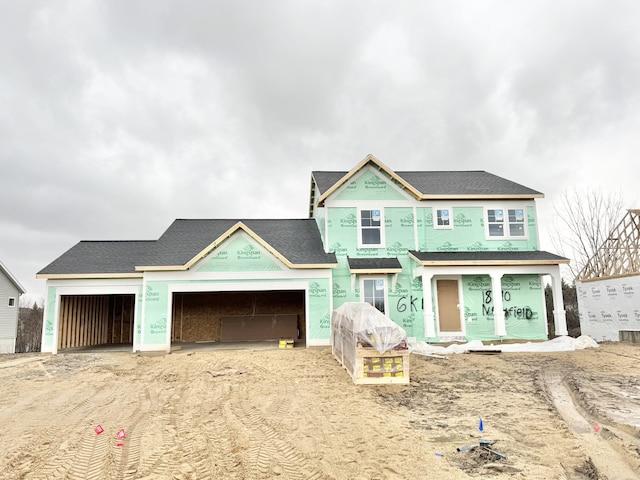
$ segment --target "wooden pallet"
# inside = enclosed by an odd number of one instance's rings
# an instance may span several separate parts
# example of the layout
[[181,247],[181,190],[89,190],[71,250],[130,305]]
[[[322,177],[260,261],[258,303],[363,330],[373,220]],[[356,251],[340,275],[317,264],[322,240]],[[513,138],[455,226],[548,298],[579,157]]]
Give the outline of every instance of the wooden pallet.
[[359,344],[355,351],[355,359],[334,350],[334,356],[342,365],[350,375],[355,384],[409,384],[410,378],[410,373],[409,350],[406,348],[388,351],[384,353],[380,353],[374,347],[363,346]]

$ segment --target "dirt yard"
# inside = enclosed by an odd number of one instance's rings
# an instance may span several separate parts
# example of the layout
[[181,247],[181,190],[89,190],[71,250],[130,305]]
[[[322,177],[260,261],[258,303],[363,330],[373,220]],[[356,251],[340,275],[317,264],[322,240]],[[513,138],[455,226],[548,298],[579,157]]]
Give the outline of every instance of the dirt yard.
[[[93,352],[52,355],[28,354],[0,357],[0,447],[2,455],[0,478],[7,479],[390,479],[447,479],[492,478],[553,479],[640,478],[640,346],[625,344],[602,344],[600,348],[560,353],[457,354],[444,359],[411,354],[411,385],[356,386],[332,356],[330,348],[280,350],[276,347],[233,350],[209,348],[179,349],[166,356],[145,356],[123,352]],[[481,439],[493,442],[488,447],[506,459],[479,447]],[[98,424],[105,432],[96,434]],[[478,431],[481,417],[484,431]]]

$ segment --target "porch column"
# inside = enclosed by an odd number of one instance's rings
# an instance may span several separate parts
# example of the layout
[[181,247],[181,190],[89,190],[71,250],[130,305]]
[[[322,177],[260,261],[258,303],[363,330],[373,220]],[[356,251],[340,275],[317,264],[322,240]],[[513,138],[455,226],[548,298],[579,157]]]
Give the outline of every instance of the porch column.
[[433,273],[425,269],[422,274],[423,295],[424,307],[423,313],[424,329],[424,336],[427,338],[432,338],[436,336],[434,324],[435,318],[433,311],[432,292],[431,282],[432,282]]
[[506,336],[506,329],[504,309],[503,305],[501,279],[504,273],[491,273],[492,295],[494,310],[493,314],[494,318],[494,328],[495,335],[501,337]]
[[552,285],[553,310],[555,329],[555,335],[559,336],[563,336],[568,334],[566,319],[566,311],[564,310],[564,306],[562,286],[562,278],[561,278],[559,266],[556,266],[553,272],[551,273]]

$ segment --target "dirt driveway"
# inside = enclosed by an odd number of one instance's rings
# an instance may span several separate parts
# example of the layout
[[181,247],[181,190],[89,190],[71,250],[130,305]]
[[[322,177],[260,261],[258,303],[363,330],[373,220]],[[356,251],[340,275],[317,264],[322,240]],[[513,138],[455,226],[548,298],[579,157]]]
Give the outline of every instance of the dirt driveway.
[[[511,478],[550,479],[640,478],[640,347],[627,344],[602,344],[600,348],[560,353],[458,354],[444,359],[411,355],[411,384],[407,386],[355,386],[331,355],[330,348],[178,351],[166,356],[151,357],[123,352],[0,356],[0,447],[1,451],[0,478],[69,479],[421,479]],[[498,454],[479,447],[481,439],[493,442],[487,447]],[[98,424],[105,432],[96,434]]]

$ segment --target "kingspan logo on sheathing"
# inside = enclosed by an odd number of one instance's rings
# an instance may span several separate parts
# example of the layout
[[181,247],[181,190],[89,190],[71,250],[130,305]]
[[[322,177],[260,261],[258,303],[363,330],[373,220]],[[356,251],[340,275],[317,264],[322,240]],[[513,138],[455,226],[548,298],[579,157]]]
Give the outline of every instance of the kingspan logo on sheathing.
[[518,248],[512,242],[508,241],[506,241],[500,246],[498,246],[497,250],[502,251],[518,251]]
[[465,306],[464,311],[464,318],[469,322],[477,322],[478,318],[478,313],[474,311],[471,311],[470,307]]
[[490,249],[489,248],[483,245],[480,241],[476,241],[471,245],[467,247],[467,251],[487,251]]
[[166,317],[162,317],[155,322],[150,324],[150,333],[153,334],[162,334],[166,333]]
[[237,250],[237,260],[247,260],[260,259],[261,255],[260,250],[256,250],[254,246],[249,244],[244,247],[244,248]]
[[402,294],[408,294],[410,293],[409,289],[405,288],[402,284],[398,283],[396,283],[396,286],[395,293]]
[[413,227],[414,225],[414,216],[411,212],[404,217],[400,218],[400,226],[403,227]]
[[154,290],[151,286],[147,286],[146,288],[145,299],[147,302],[152,301],[159,301],[160,299],[160,293]]
[[327,294],[327,289],[322,287],[318,282],[311,282],[309,285],[309,295],[313,297],[325,297]]
[[341,287],[341,285],[337,283],[333,283],[332,290],[332,294],[334,298],[345,298],[347,295],[347,290]]
[[458,247],[454,246],[451,242],[447,241],[437,247],[437,251],[458,251],[459,249]]
[[409,330],[413,328],[415,321],[416,316],[414,312],[412,312],[407,316],[402,318],[402,325],[401,325],[404,329]]
[[332,252],[339,256],[344,256],[348,254],[348,249],[344,247],[343,248],[341,244],[342,243],[336,242],[331,245],[330,250]]
[[464,213],[460,213],[454,216],[454,226],[457,227],[471,227],[472,225],[472,219],[467,217]]
[[355,214],[351,213],[349,214],[348,214],[344,217],[340,219],[340,227],[355,227],[357,224],[357,218]]
[[379,249],[373,248],[358,248],[356,252],[356,256],[361,257],[378,257],[379,255]]
[[387,187],[387,183],[376,175],[372,175],[366,179],[364,180],[365,189],[373,189],[377,190],[386,189]]
[[541,289],[542,285],[542,283],[539,277],[535,278],[528,281],[528,286],[529,290],[537,290]]
[[211,260],[227,260],[228,258],[228,253],[226,250],[222,250],[216,253],[214,252],[211,256]]
[[433,227],[433,213],[428,213],[425,218],[425,226],[429,227]]
[[504,289],[513,290],[520,290],[521,286],[520,282],[516,281],[512,276],[504,276],[502,280],[502,286]]
[[470,279],[467,283],[469,290],[473,291],[482,290],[486,290],[490,288],[491,284],[490,280],[485,277],[477,276]]
[[319,326],[322,329],[329,329],[330,327],[330,320],[331,320],[329,312],[320,319]]
[[399,242],[394,242],[394,243],[386,248],[386,251],[388,255],[393,255],[404,254],[407,252],[407,248],[403,247],[403,245]]

